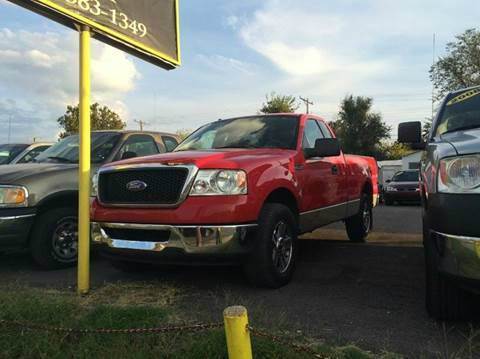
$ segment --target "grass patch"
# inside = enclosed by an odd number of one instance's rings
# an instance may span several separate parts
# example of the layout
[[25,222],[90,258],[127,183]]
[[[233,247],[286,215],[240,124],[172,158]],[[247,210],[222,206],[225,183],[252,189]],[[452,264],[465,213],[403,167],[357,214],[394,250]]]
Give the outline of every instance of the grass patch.
[[[71,292],[56,290],[21,287],[0,287],[0,319],[13,320],[45,325],[87,329],[109,328],[116,329],[160,327],[179,323],[180,318],[186,318],[188,313],[180,313],[174,302],[183,295],[182,291],[168,284],[156,283],[141,283],[125,284],[119,283],[106,285],[93,291],[92,295],[82,298]],[[227,358],[227,352],[223,328],[196,333],[186,332],[159,334],[90,334],[86,335],[44,332],[3,326],[0,330],[0,358],[117,358]],[[297,353],[288,346],[276,343],[268,339],[252,337],[255,358],[311,358],[311,354]],[[294,341],[311,345],[322,357],[362,359],[374,356],[353,346],[335,348],[324,345],[313,344],[306,338],[296,337]],[[387,354],[376,357],[395,358]]]

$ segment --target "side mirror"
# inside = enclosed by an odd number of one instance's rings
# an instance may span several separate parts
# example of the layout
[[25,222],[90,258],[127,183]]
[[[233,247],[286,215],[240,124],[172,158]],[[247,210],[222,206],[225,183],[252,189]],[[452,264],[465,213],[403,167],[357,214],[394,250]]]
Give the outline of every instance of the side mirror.
[[305,154],[307,158],[318,157],[333,157],[341,155],[341,150],[339,141],[335,138],[330,138],[328,139],[317,139],[315,143],[315,149],[309,149]]
[[387,183],[387,184],[392,182],[392,180],[390,179],[386,180],[385,183]]
[[425,143],[422,137],[422,126],[421,122],[417,121],[418,122],[408,122],[400,123],[398,127],[398,142],[411,145],[413,149],[425,149]]
[[123,153],[121,159],[124,160],[138,157],[138,156],[135,152],[131,151],[127,151]]

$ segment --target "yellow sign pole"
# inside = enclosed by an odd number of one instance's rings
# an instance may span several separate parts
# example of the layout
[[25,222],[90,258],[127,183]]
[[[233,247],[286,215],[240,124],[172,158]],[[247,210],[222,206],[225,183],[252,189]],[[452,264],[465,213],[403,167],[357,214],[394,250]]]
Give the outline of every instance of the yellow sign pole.
[[90,197],[91,145],[90,100],[91,93],[90,74],[90,29],[83,25],[80,30],[80,81],[79,130],[80,141],[79,158],[79,209],[78,232],[78,293],[82,295],[88,293],[90,288]]

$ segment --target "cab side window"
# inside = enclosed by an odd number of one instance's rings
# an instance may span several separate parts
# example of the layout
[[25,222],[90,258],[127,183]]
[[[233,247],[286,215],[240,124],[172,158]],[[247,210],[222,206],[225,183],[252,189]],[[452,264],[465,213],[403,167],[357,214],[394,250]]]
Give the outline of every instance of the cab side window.
[[322,121],[318,121],[319,127],[320,125],[321,130],[325,137],[326,138],[333,138],[332,134],[331,133],[326,124]]
[[172,152],[178,145],[178,143],[176,139],[172,137],[168,136],[162,136],[165,146],[167,152]]
[[132,135],[128,137],[121,149],[117,157],[120,159],[148,156],[151,155],[158,154],[159,152],[157,145],[155,141],[152,136],[146,135]]
[[314,149],[315,147],[316,140],[325,138],[325,137],[320,129],[320,128],[317,121],[312,119],[308,119],[306,123],[304,133],[303,139],[303,143],[302,145],[303,149]]
[[38,146],[30,151],[23,157],[17,162],[20,163],[28,163],[32,162],[35,158],[51,146]]

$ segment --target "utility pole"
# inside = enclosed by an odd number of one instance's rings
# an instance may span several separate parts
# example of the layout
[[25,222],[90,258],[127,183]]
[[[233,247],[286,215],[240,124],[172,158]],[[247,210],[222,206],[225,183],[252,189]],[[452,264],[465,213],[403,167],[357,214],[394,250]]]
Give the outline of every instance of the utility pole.
[[310,112],[310,105],[314,105],[314,103],[308,98],[306,98],[300,97],[300,100],[304,102],[306,106],[306,113],[309,114]]
[[10,145],[11,139],[11,129],[12,115],[9,116],[8,131],[8,142]]
[[149,124],[148,122],[141,120],[134,120],[134,122],[138,123],[140,128],[140,131],[143,131],[144,130],[144,126]]

